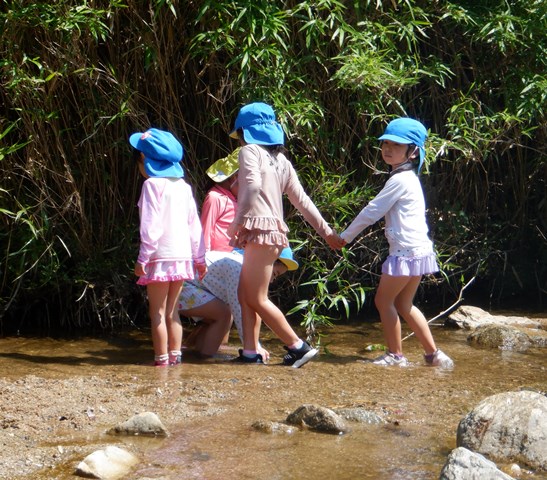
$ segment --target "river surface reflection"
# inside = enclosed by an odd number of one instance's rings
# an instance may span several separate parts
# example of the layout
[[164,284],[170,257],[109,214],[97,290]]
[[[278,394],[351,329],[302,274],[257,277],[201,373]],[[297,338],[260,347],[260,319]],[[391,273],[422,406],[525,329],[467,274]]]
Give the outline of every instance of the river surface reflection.
[[[466,343],[467,332],[436,327],[433,331],[437,344],[455,360],[456,368],[449,372],[423,366],[420,345],[414,337],[404,342],[405,353],[413,365],[405,369],[377,367],[367,362],[376,353],[365,351],[367,345],[383,342],[380,324],[340,325],[329,329],[319,358],[301,369],[293,369],[277,365],[283,353],[278,340],[267,338],[263,343],[272,352],[273,364],[267,366],[187,363],[168,372],[167,376],[158,376],[156,369],[134,364],[149,359],[151,347],[147,340],[131,338],[115,342],[96,339],[65,341],[46,339],[0,339],[0,369],[9,379],[27,375],[62,378],[74,375],[112,375],[116,364],[115,374],[120,380],[129,376],[157,380],[159,386],[188,379],[218,380],[217,392],[211,399],[217,409],[216,413],[180,419],[180,423],[169,425],[170,435],[167,439],[115,438],[112,443],[138,451],[141,462],[128,479],[250,479],[326,479],[367,479],[420,480],[437,478],[448,454],[456,445],[456,428],[463,416],[485,397],[497,393],[525,388],[545,391],[547,387],[547,360],[544,349],[520,353],[473,348]],[[350,433],[339,437],[300,430],[291,435],[259,433],[249,427],[257,419],[283,421],[288,414],[304,403],[313,403],[328,407],[362,406],[386,417],[390,422],[384,425],[353,425]],[[74,469],[38,474],[32,478],[73,479]],[[104,442],[104,432],[97,431],[96,443]],[[88,433],[85,438],[91,443],[96,442]],[[539,479],[542,475],[520,477]],[[204,411],[212,405],[203,405]]]

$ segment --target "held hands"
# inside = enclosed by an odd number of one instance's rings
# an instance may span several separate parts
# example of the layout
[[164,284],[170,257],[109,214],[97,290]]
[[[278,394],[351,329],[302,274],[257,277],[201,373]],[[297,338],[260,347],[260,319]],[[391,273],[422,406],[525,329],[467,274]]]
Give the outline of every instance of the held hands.
[[198,263],[194,263],[194,267],[197,273],[198,273],[198,277],[200,281],[203,280],[203,279],[207,273],[207,265],[204,263],[200,264]]
[[332,232],[326,239],[327,242],[330,247],[335,250],[339,250],[347,244],[348,243],[344,240],[333,230]]

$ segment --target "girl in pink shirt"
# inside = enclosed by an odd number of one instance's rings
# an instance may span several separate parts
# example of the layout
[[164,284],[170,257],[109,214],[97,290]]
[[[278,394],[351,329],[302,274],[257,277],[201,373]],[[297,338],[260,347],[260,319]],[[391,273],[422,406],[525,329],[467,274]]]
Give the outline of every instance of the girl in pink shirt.
[[145,177],[138,205],[140,214],[140,249],[134,272],[139,277],[137,284],[146,285],[148,298],[153,344],[155,356],[154,365],[159,366],[175,365],[181,362],[182,325],[177,310],[177,302],[184,280],[194,279],[194,268],[202,279],[206,272],[205,251],[201,227],[195,201],[190,186],[183,180],[184,172],[180,164],[183,156],[183,147],[171,133],[153,128],[143,133],[134,133],[128,140],[138,153],[138,165],[140,173]]
[[233,248],[230,244],[230,238],[227,233],[229,225],[233,222],[237,205],[238,183],[237,178],[239,149],[237,149],[226,157],[218,160],[207,169],[207,175],[215,184],[207,193],[201,208],[201,220],[206,250],[211,251],[231,252]]
[[285,345],[287,351],[282,364],[298,368],[310,360],[319,352],[297,336],[281,311],[268,299],[268,288],[274,263],[283,248],[289,246],[287,237],[288,227],[284,221],[283,208],[283,198],[284,194],[321,236],[335,249],[341,246],[340,239],[323,218],[303,188],[292,165],[284,154],[284,134],[271,106],[258,102],[242,107],[235,121],[235,128],[230,136],[238,138],[242,147],[239,153],[239,182],[238,205],[234,221],[228,230],[233,246],[245,249],[238,292],[242,310],[244,347],[238,360],[245,363],[263,363],[257,344],[260,317]]

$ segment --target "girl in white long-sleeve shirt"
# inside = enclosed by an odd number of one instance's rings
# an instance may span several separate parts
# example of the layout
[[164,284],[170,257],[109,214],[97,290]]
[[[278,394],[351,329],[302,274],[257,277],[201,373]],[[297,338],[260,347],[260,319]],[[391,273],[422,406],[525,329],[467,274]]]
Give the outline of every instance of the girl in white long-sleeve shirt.
[[375,298],[375,304],[379,311],[388,349],[387,353],[375,360],[374,364],[406,366],[407,361],[402,352],[402,346],[400,316],[408,323],[421,343],[425,351],[424,357],[427,364],[450,368],[454,366],[452,360],[436,346],[428,324],[423,313],[412,303],[423,274],[435,273],[439,270],[431,241],[428,236],[428,228],[425,216],[425,203],[422,188],[417,174],[420,170],[425,156],[424,146],[427,135],[425,127],[418,121],[408,118],[399,118],[389,123],[384,134],[380,137],[382,158],[391,168],[390,177],[381,191],[357,216],[347,229],[339,236],[348,244],[365,228],[385,217],[385,234],[389,244],[389,255],[382,267],[382,274]]

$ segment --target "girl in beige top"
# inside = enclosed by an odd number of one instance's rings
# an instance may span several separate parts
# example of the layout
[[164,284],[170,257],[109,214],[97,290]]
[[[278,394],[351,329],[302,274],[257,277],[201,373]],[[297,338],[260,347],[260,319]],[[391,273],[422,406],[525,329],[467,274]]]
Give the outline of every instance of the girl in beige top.
[[274,263],[283,248],[289,246],[287,236],[288,228],[283,218],[283,193],[332,248],[341,248],[343,243],[337,234],[328,225],[304,190],[292,165],[284,154],[284,135],[281,126],[276,120],[274,111],[269,105],[259,102],[246,105],[239,111],[231,137],[240,139],[239,168],[238,178],[239,184],[238,204],[234,221],[228,230],[232,245],[244,249],[244,257],[238,292],[242,309],[244,346],[237,360],[243,363],[264,363],[258,352],[258,336],[261,318],[285,345],[287,351],[282,364],[297,368],[304,365],[319,352],[298,337],[280,310],[268,299],[268,287]]

